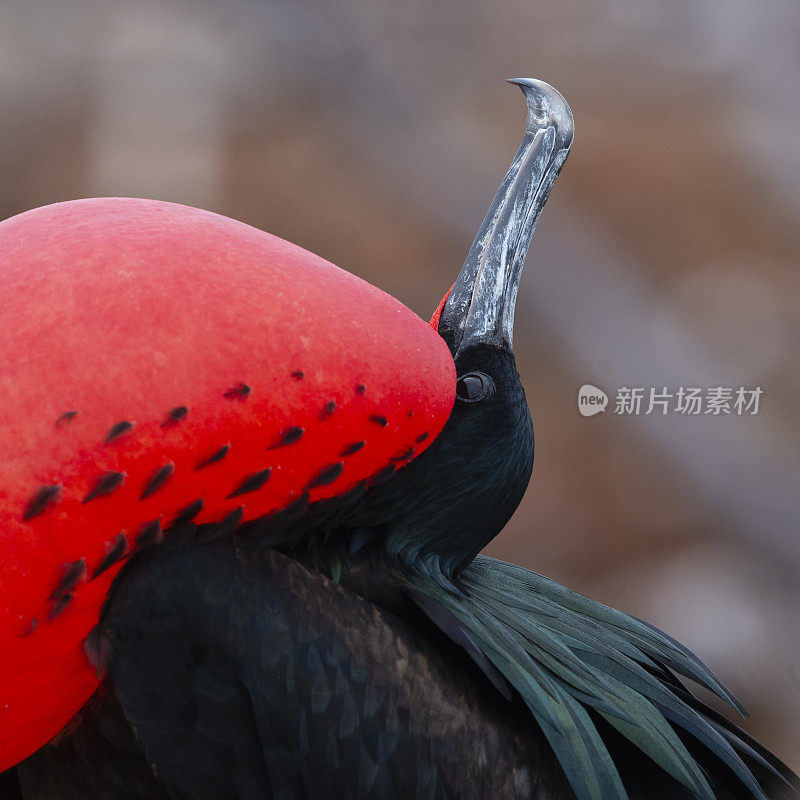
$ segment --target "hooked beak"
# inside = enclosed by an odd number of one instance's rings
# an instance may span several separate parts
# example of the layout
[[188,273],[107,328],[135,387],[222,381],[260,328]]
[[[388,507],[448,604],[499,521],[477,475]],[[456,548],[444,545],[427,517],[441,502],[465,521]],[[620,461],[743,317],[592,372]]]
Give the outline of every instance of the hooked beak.
[[521,87],[527,103],[527,121],[525,135],[476,236],[465,262],[445,304],[439,321],[438,332],[444,338],[454,357],[465,348],[480,342],[512,350],[514,312],[518,287],[526,255],[538,218],[571,147],[573,136],[573,118],[568,104],[556,90],[544,82],[533,79],[509,80]]

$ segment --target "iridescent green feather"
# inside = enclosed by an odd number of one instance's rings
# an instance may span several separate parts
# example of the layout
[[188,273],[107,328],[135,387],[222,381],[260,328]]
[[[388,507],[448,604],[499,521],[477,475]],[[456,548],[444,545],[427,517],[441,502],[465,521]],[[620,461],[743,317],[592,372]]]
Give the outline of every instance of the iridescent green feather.
[[685,701],[686,691],[673,672],[699,683],[743,713],[743,707],[699,659],[672,638],[640,620],[582,596],[534,572],[480,555],[453,582],[432,569],[405,575],[415,589],[448,609],[484,654],[522,698],[540,726],[580,800],[627,800],[627,792],[592,715],[601,717],[700,800],[713,800],[714,794],[700,765],[676,732],[679,727],[693,736],[731,770],[756,798],[765,798],[762,789],[737,752],[750,753],[748,744]]

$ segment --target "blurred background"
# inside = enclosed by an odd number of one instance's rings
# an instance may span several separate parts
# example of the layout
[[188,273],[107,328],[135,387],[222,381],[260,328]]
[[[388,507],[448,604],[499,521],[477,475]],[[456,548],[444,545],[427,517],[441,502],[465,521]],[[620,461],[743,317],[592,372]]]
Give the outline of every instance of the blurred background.
[[[332,0],[320,5],[278,1],[6,0],[0,4],[0,219],[57,200],[106,195],[153,197],[216,210],[296,242],[385,289],[427,319],[454,277],[522,135],[525,111],[519,90],[502,82],[507,77],[542,77],[566,95],[576,118],[576,143],[534,237],[518,305],[515,348],[537,428],[535,476],[521,509],[488,552],[546,574],[576,589],[653,622],[696,650],[753,712],[747,729],[800,771],[800,424],[800,191],[800,13],[793,2],[712,2],[480,0],[472,3]],[[618,387],[719,386],[763,388],[757,416],[615,415],[612,407]],[[586,382],[602,388],[612,397],[607,412],[587,419],[577,413],[577,389]]]

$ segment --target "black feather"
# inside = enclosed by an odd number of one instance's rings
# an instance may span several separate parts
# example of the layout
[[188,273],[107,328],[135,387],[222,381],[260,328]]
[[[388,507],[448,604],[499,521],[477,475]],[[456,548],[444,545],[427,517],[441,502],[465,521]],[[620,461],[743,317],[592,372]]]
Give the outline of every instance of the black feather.
[[140,495],[140,500],[144,500],[161,488],[170,476],[174,473],[175,469],[174,463],[171,462],[159,468],[154,474],[153,474]]
[[118,438],[133,428],[133,423],[129,421],[122,421],[115,424],[109,431],[105,439],[105,443],[108,443]]
[[169,428],[176,425],[188,415],[188,406],[176,406],[169,410],[166,418],[162,424],[162,428]]
[[48,598],[48,600],[54,600],[67,593],[72,592],[80,581],[86,575],[86,560],[82,558],[74,562],[65,565],[63,576]]
[[229,499],[258,490],[267,482],[271,474],[271,469],[267,468],[254,473],[246,478],[226,497]]
[[195,469],[199,470],[214,463],[221,461],[228,453],[231,446],[229,443],[220,448],[212,455],[210,457],[199,463]]
[[231,387],[224,393],[223,397],[227,399],[245,399],[251,394],[251,387],[244,383],[240,382]]
[[293,444],[299,440],[304,435],[304,430],[302,427],[292,426],[283,431],[277,442],[271,447],[273,449]]
[[84,498],[82,502],[87,503],[93,500],[110,494],[123,485],[125,478],[125,473],[121,472],[110,471],[97,479],[93,488]]
[[173,522],[173,525],[177,527],[192,521],[203,508],[204,502],[202,498],[199,498],[194,501],[183,508],[176,516]]
[[344,447],[339,453],[339,457],[346,457],[354,454],[360,450],[365,446],[366,442],[364,441],[358,441]]
[[120,532],[111,543],[109,548],[105,556],[92,573],[91,580],[97,577],[114,564],[125,555],[128,549],[128,543],[124,532]]
[[321,468],[306,486],[305,489],[307,490],[321,486],[332,484],[342,473],[344,468],[344,462],[338,462]]
[[142,526],[136,538],[136,548],[143,548],[150,547],[159,544],[163,541],[163,532],[160,517]]
[[22,519],[26,521],[40,515],[59,500],[61,493],[62,487],[59,483],[58,485],[44,485],[39,488],[31,498],[26,506]]

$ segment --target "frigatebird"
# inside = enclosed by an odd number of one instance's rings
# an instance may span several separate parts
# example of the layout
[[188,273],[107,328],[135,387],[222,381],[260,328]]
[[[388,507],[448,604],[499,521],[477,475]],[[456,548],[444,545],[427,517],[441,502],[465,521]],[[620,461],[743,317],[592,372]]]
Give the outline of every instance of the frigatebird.
[[478,554],[514,513],[532,474],[534,443],[530,413],[514,362],[512,339],[516,293],[532,232],[572,144],[573,116],[561,95],[542,81],[516,80],[527,100],[526,133],[455,282],[428,325],[379,290],[288,243],[218,215],[155,201],[110,198],[60,203],[0,223],[0,311],[3,315],[0,528],[0,763],[8,789],[29,798],[312,798],[579,798],[577,799],[795,797],[796,777],[777,758],[690,692],[685,677],[744,710],[701,661],[676,641],[642,621],[578,595],[540,575]]

